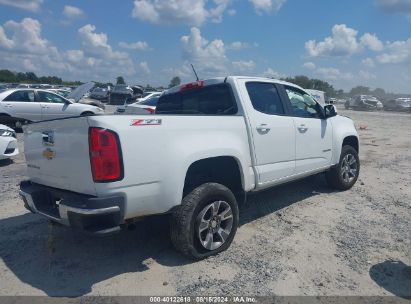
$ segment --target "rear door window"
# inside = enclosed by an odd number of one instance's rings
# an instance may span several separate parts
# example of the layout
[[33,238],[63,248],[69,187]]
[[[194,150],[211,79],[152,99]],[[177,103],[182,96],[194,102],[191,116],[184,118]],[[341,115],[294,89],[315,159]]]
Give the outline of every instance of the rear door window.
[[34,102],[35,98],[34,91],[30,90],[23,90],[19,91],[16,91],[11,94],[4,99],[4,101],[15,102]]
[[251,102],[255,110],[266,114],[275,115],[284,115],[285,113],[283,105],[275,85],[271,83],[255,82],[247,82],[246,86]]
[[176,93],[168,94],[161,96],[158,102],[156,110],[156,114],[175,114],[198,115],[235,115],[238,111],[237,105],[232,95],[228,84],[220,84],[218,85],[212,85]]

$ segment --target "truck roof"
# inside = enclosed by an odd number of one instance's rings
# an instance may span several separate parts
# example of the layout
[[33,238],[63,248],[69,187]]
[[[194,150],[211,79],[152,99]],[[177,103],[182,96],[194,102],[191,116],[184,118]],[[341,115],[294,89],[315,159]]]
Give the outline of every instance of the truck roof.
[[[218,77],[201,80],[198,81],[202,82],[202,86],[206,86],[218,84],[230,81],[230,80],[245,79],[252,81],[268,81],[276,83],[294,87],[302,90],[305,91],[303,88],[295,84],[281,80],[263,77],[241,76],[229,76],[225,77]],[[181,87],[190,83],[186,83],[181,85],[176,86],[164,91],[164,94],[169,94],[179,92]],[[191,84],[194,84],[199,83],[195,81]]]

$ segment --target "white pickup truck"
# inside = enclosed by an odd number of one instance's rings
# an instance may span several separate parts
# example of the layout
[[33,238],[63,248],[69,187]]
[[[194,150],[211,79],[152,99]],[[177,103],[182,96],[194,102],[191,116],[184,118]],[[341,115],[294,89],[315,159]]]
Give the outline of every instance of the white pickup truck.
[[60,223],[92,233],[102,234],[116,231],[139,218],[156,214],[171,214],[171,239],[176,248],[188,257],[200,259],[227,249],[233,240],[239,221],[238,204],[246,199],[246,194],[322,172],[331,186],[340,190],[350,189],[357,180],[360,168],[358,135],[352,120],[338,115],[333,105],[321,106],[301,88],[293,84],[273,79],[231,76],[200,81],[169,89],[160,97],[155,115],[133,116],[93,116],[63,119],[34,123],[25,127],[25,152],[30,180],[21,183],[20,192],[27,209]]

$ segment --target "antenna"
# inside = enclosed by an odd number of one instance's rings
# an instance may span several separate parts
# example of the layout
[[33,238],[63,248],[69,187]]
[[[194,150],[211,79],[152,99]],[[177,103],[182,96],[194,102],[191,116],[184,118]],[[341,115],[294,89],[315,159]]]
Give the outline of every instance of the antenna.
[[196,77],[196,80],[199,81],[199,78],[193,65],[192,63],[191,65],[192,69]]

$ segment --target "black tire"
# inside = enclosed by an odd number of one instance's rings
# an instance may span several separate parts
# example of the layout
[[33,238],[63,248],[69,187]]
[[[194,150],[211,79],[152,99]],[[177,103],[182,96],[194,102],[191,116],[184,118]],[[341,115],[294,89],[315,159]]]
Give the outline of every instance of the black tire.
[[[233,193],[226,187],[220,184],[214,183],[206,183],[193,190],[183,198],[181,206],[174,210],[171,220],[171,240],[175,248],[184,255],[192,259],[200,260],[219,253],[226,250],[231,244],[234,238],[238,226],[239,218],[239,214],[237,202]],[[220,209],[220,203],[226,203],[231,208],[232,214],[230,232],[224,242],[223,238],[216,236],[216,239],[222,240],[222,244],[217,248],[213,249],[208,249],[203,246],[200,240],[200,227],[199,218],[201,214],[206,215],[203,211],[212,204],[218,202],[217,212]],[[208,228],[204,230],[207,234],[217,227],[212,228],[212,219],[210,219]],[[212,215],[212,209],[208,209],[211,215]],[[224,220],[221,220],[221,228]],[[213,244],[216,244],[213,237]]]
[[[344,191],[350,189],[356,182],[358,178],[360,171],[360,164],[359,160],[358,153],[352,146],[347,145],[342,147],[339,163],[328,171],[326,173],[326,178],[327,182],[331,187],[335,189]],[[350,173],[347,173],[347,163],[344,161],[349,159],[354,159],[356,163],[348,166],[350,166],[348,170],[352,170],[355,166],[355,174],[350,171]]]
[[7,114],[4,114],[0,113],[0,124],[3,124],[9,127],[14,127],[15,120],[16,119],[12,117]]

